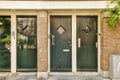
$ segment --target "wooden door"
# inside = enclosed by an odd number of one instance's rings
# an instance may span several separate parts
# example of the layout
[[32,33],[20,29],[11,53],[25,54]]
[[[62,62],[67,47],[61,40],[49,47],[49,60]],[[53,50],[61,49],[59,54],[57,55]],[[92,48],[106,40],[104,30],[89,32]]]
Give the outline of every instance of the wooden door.
[[77,16],[77,71],[97,71],[97,16]]
[[50,55],[50,70],[56,72],[54,71],[58,72],[71,71],[71,16],[51,16],[50,19],[50,37],[51,35],[50,39],[51,37],[50,50],[51,50]]

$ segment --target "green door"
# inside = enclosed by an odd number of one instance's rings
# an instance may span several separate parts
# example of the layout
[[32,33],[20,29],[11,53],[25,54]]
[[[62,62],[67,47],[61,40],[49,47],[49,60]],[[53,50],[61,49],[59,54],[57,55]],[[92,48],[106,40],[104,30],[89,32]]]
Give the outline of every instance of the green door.
[[34,16],[18,16],[17,19],[17,71],[36,71],[37,65],[37,28],[36,30],[37,26],[37,18]]
[[97,71],[97,16],[77,16],[77,71]]
[[10,16],[0,16],[0,69],[1,73],[3,71],[10,71],[11,59],[11,51],[10,49],[11,45],[10,47],[11,43],[10,45],[11,39],[10,40],[11,33],[10,35],[11,28],[10,24],[11,26],[11,20]]
[[51,32],[50,37],[51,41],[50,46],[51,51],[50,54],[50,70],[56,72],[60,72],[71,71],[71,16],[51,16],[50,19],[50,34]]

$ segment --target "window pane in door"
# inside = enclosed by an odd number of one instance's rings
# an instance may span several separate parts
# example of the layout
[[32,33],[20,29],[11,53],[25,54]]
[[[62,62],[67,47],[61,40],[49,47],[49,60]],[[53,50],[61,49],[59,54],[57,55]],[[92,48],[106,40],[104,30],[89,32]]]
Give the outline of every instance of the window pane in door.
[[37,28],[36,30],[37,26],[37,17],[33,16],[18,16],[17,19],[17,70],[20,71],[36,71],[37,63],[37,34],[36,36],[37,30],[36,32]]
[[10,49],[10,44],[11,40],[10,37],[11,25],[11,21],[9,16],[0,16],[0,71],[10,71],[10,54],[11,56]]

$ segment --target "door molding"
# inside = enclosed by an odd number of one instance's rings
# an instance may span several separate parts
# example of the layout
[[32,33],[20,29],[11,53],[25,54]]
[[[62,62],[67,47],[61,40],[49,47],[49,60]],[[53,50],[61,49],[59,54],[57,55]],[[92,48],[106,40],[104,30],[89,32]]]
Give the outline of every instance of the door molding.
[[[68,15],[72,17],[72,57],[71,55],[72,61],[72,72],[63,72],[60,74],[64,74],[62,73],[67,74],[65,73],[69,74],[73,74],[73,72],[76,74],[89,74],[90,73],[90,75],[93,74],[93,75],[96,74],[100,74],[100,52],[101,54],[100,45],[100,38],[101,40],[100,35],[101,31],[100,30],[100,13],[101,15],[100,11],[94,10],[95,11],[90,10],[92,11],[88,10],[90,11],[80,11],[82,10],[78,11],[74,10],[75,11],[52,11],[50,12],[49,10],[48,15],[48,37],[49,35],[48,42],[48,72],[51,74],[55,74],[53,73],[57,74],[57,72],[50,72],[50,17],[51,15],[55,15],[59,16],[63,15],[66,16],[64,15],[68,16]],[[77,25],[76,27],[76,21],[77,15],[82,16],[97,16],[98,18],[98,26],[97,24],[98,28],[98,37],[97,35],[98,43],[98,53],[97,51],[98,55],[97,58],[98,56],[98,65],[97,63],[98,67],[98,71],[96,72],[81,72],[77,72],[77,67],[76,63],[77,65],[76,60],[77,59],[76,56],[77,52],[76,51],[76,29]]]

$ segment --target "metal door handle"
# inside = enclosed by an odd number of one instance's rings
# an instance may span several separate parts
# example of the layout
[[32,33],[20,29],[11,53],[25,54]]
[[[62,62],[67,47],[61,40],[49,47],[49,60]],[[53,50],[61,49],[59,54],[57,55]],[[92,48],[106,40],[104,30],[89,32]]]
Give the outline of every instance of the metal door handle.
[[78,48],[82,47],[81,46],[81,40],[82,39],[78,38]]
[[98,47],[98,43],[96,41],[96,49]]
[[55,45],[55,35],[52,35],[52,45]]

